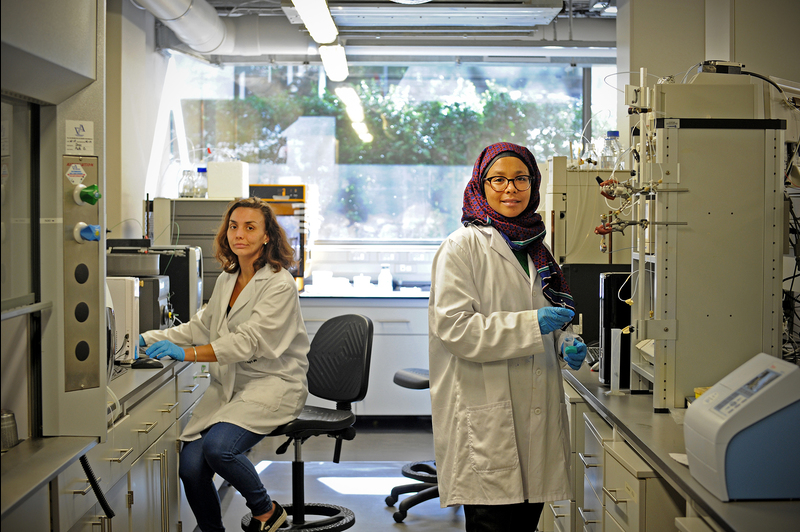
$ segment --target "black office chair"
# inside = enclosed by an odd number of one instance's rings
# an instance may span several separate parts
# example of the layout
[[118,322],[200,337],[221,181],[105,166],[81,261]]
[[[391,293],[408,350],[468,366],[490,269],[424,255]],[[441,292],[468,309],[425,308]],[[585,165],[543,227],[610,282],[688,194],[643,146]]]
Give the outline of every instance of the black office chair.
[[[392,507],[399,499],[399,495],[407,493],[416,493],[401,502],[398,509],[393,515],[395,521],[399,523],[403,521],[411,507],[439,496],[438,482],[435,461],[424,461],[422,462],[414,462],[404,465],[401,471],[405,477],[420,481],[414,483],[397,486],[392,489],[390,495],[385,498],[386,505]],[[396,372],[393,379],[396,384],[406,388],[419,390],[429,388],[429,373],[428,369],[408,368]]]
[[[298,418],[274,430],[269,436],[288,436],[288,440],[277,449],[278,455],[286,452],[290,443],[294,444],[295,455],[292,465],[292,495],[293,503],[284,505],[289,517],[281,530],[297,530],[335,532],[348,529],[355,524],[355,516],[351,510],[335,505],[320,503],[306,503],[304,497],[304,463],[301,455],[302,443],[312,436],[326,435],[336,439],[333,460],[336,464],[340,460],[342,440],[352,440],[355,436],[355,416],[351,409],[351,403],[362,400],[367,392],[373,333],[373,323],[368,317],[357,315],[344,315],[329,319],[321,326],[312,341],[308,356],[309,364],[308,377],[309,393],[317,397],[336,402],[336,409],[305,406]],[[242,526],[247,527],[253,515],[249,513],[242,518]],[[324,518],[306,522],[306,514]]]

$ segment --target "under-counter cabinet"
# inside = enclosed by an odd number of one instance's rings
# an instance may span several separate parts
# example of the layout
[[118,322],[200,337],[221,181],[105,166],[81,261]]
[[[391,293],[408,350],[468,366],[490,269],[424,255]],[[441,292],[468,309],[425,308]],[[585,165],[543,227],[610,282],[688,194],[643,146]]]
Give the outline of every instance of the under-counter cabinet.
[[177,448],[177,424],[173,423],[168,430],[133,463],[129,475],[129,512],[131,531],[178,532],[179,511],[180,503],[178,499]]
[[578,453],[579,467],[583,488],[582,493],[583,497],[582,504],[577,504],[576,530],[582,530],[586,532],[599,532],[603,530],[603,495],[604,443],[613,440],[613,430],[603,419],[600,415],[594,412],[583,413],[584,437],[584,444],[583,451]]
[[585,444],[584,439],[585,429],[584,414],[590,412],[590,408],[583,398],[566,380],[563,384],[569,426],[571,454],[570,458],[573,492],[573,499],[557,501],[546,504],[539,528],[542,532],[548,532],[552,529],[556,532],[572,532],[582,530],[581,524],[578,520],[578,509],[583,507],[583,468],[580,458],[584,453]]
[[[374,416],[396,415],[409,416],[431,416],[430,396],[428,390],[411,390],[398,386],[393,380],[395,372],[405,368],[428,368],[428,337],[427,298],[346,298],[302,297],[301,308],[310,339],[323,323],[333,317],[346,314],[359,314],[371,318],[374,328],[368,392],[364,400],[353,405],[356,414]],[[308,405],[327,406],[310,396]]]
[[181,522],[181,487],[178,474],[180,444],[178,438],[197,402],[209,385],[210,379],[206,364],[174,363],[160,370],[132,370],[111,384],[119,399],[120,411],[114,410],[115,419],[108,431],[106,441],[90,450],[86,457],[115,516],[109,519],[91,489],[80,462],[73,463],[50,483],[57,503],[52,505],[54,530],[74,532],[120,531],[125,532],[179,532],[186,529]]
[[605,452],[602,490],[604,499],[604,531],[620,530],[627,532],[655,532],[666,531],[675,532],[675,518],[685,514],[685,500],[673,489],[624,441],[606,442],[604,448]]

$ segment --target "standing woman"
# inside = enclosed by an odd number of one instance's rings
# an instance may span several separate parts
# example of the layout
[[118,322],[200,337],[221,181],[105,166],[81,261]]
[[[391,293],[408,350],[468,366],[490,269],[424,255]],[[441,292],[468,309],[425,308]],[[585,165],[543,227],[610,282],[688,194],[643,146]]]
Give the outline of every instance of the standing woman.
[[[544,502],[571,498],[569,469],[570,443],[561,372],[561,359],[578,370],[586,354],[586,346],[571,331],[574,304],[562,272],[543,243],[546,228],[537,212],[541,177],[533,155],[525,147],[502,142],[485,148],[478,158],[464,194],[462,227],[449,236],[440,246],[433,263],[429,310],[429,348],[433,430],[441,506],[464,505],[467,532],[535,530]],[[575,337],[575,345],[567,348],[564,341]]]
[[[293,251],[272,210],[266,202],[257,198],[235,200],[229,205],[215,240],[215,256],[222,264],[223,273],[219,276],[207,306],[185,323],[169,329],[149,331],[140,337],[140,345],[147,345],[147,355],[159,359],[167,356],[177,360],[210,363],[211,382],[179,439],[184,442],[180,455],[180,474],[188,501],[202,532],[223,531],[220,502],[213,480],[215,472],[229,482],[244,498],[252,514],[244,518],[246,531],[276,531],[287,517],[286,511],[269,497],[253,465],[244,454],[275,428],[296,418],[303,408],[308,392],[306,377],[310,344],[301,313],[295,280],[287,270],[293,262]],[[176,344],[193,346],[184,349]]]

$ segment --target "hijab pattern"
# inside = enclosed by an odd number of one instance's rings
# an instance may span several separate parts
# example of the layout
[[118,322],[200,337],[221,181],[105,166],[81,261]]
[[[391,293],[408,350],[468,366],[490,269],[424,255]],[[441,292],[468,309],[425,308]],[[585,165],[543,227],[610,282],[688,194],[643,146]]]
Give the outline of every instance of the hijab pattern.
[[[550,252],[543,243],[546,230],[540,215],[535,211],[539,207],[541,175],[533,155],[526,147],[504,142],[486,147],[476,161],[473,169],[472,176],[465,189],[461,221],[465,226],[473,224],[492,226],[499,232],[512,249],[526,251],[531,257],[542,282],[543,295],[554,305],[574,309],[574,302],[568,285],[561,270]],[[525,163],[531,174],[531,197],[527,208],[517,217],[509,218],[495,211],[488,203],[483,190],[483,179],[489,167],[501,154],[516,157]]]

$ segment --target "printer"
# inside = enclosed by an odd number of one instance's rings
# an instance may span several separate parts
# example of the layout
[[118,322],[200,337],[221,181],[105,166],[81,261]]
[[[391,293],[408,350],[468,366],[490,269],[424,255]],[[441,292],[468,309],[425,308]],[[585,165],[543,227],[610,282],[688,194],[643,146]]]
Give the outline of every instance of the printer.
[[800,455],[797,451],[800,435],[800,369],[799,366],[761,352],[729,374],[694,401],[687,409],[684,422],[685,447],[692,477],[720,500],[800,499]]

